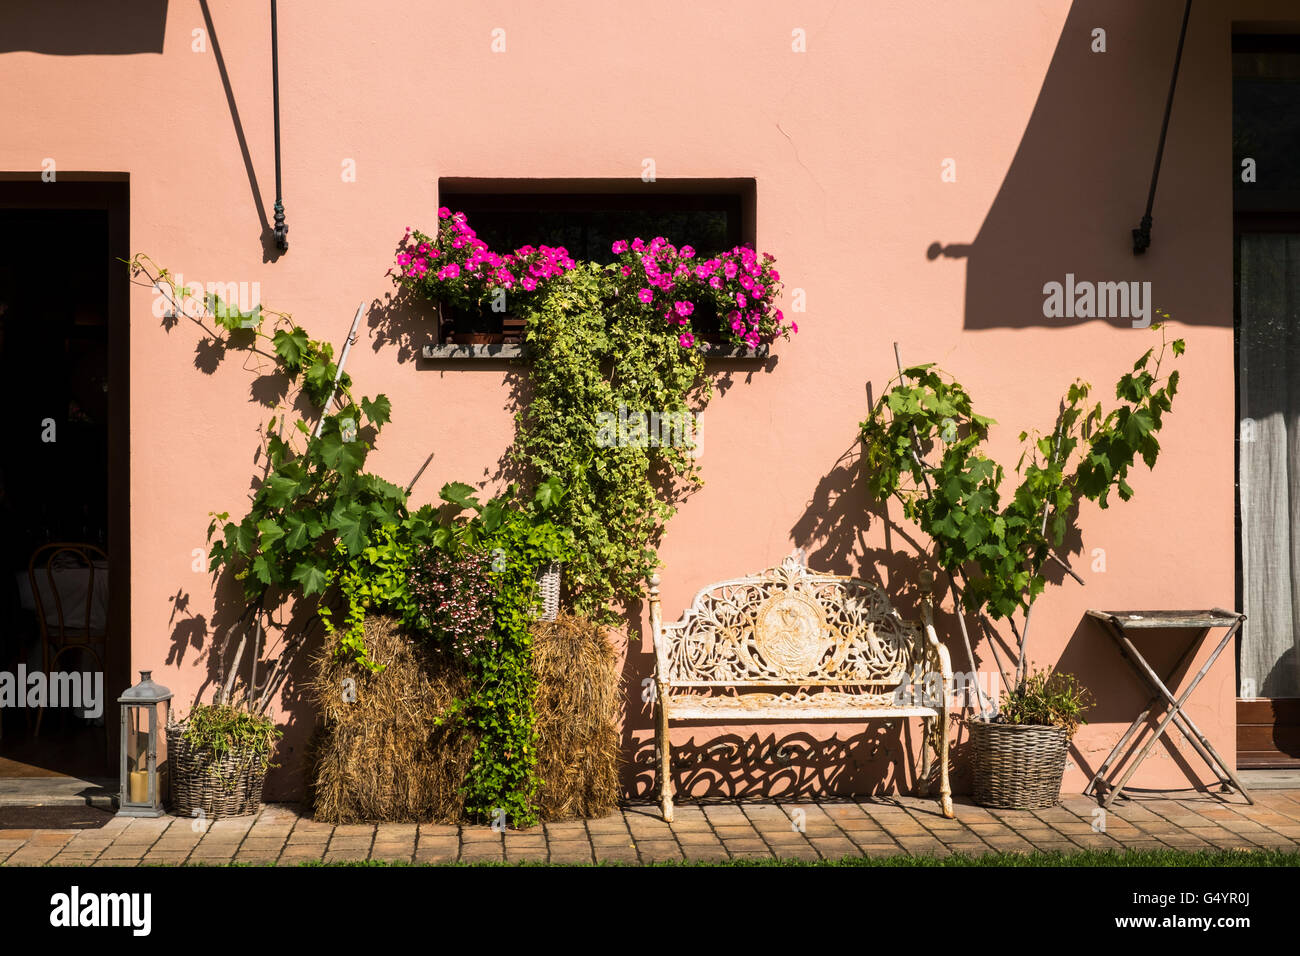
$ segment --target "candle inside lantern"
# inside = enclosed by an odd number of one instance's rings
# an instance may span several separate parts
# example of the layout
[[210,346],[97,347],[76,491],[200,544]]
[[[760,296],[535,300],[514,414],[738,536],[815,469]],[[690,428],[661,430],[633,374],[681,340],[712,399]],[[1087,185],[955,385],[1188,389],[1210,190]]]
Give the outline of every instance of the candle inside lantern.
[[129,795],[131,803],[148,803],[148,771],[130,771],[129,776]]

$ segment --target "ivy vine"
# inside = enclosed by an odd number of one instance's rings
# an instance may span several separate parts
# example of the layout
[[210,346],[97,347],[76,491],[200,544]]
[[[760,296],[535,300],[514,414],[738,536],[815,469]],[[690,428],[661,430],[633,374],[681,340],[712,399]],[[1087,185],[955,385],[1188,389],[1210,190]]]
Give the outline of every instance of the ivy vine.
[[637,298],[631,285],[622,282],[616,267],[585,263],[551,280],[540,300],[527,314],[524,343],[528,363],[529,404],[517,414],[517,439],[511,455],[535,474],[556,476],[567,491],[553,518],[574,534],[573,554],[565,568],[565,585],[574,611],[605,624],[617,621],[611,602],[637,598],[658,563],[655,549],[681,498],[701,483],[696,461],[695,418],[711,396],[702,350],[680,347],[678,329]]
[[[466,814],[478,820],[504,820],[516,827],[532,826],[538,819],[536,800],[540,782],[537,772],[534,702],[537,684],[534,667],[530,625],[537,608],[537,573],[548,564],[572,558],[572,535],[551,520],[566,494],[558,479],[551,477],[541,482],[530,501],[519,501],[514,485],[498,498],[480,504],[471,487],[462,483],[446,484],[439,495],[450,505],[446,513],[449,521],[437,529],[431,546],[451,554],[484,553],[492,556],[493,639],[466,660],[474,690],[456,713],[479,738],[463,789]],[[463,510],[471,512],[467,521],[455,518]]]
[[[515,827],[536,823],[537,778],[533,702],[536,688],[529,627],[536,605],[537,572],[545,565],[572,558],[573,534],[550,519],[566,496],[560,479],[544,475],[528,499],[513,485],[502,495],[480,504],[471,485],[451,482],[440,491],[444,506],[409,510],[404,489],[364,470],[367,454],[392,412],[387,397],[353,399],[347,375],[340,376],[330,345],[314,340],[287,315],[257,308],[242,313],[209,294],[196,313],[183,305],[192,294],[144,255],[129,260],[133,275],[142,275],[172,303],[174,317],[184,314],[202,326],[220,348],[239,348],[273,362],[289,381],[288,407],[304,396],[319,416],[317,429],[299,417],[288,430],[283,409],[267,423],[263,450],[268,468],[244,517],[235,522],[227,513],[214,514],[209,529],[211,571],[233,570],[251,607],[261,609],[273,592],[317,599],[315,608],[334,641],[334,653],[373,671],[381,666],[369,658],[364,638],[365,616],[378,610],[398,616],[410,631],[438,641],[438,629],[421,612],[408,584],[412,565],[430,548],[453,554],[486,550],[494,556],[493,641],[462,663],[472,675],[473,692],[444,718],[463,722],[480,740],[463,787],[468,815],[488,820],[501,814]],[[342,620],[335,622],[336,603],[342,606]]]

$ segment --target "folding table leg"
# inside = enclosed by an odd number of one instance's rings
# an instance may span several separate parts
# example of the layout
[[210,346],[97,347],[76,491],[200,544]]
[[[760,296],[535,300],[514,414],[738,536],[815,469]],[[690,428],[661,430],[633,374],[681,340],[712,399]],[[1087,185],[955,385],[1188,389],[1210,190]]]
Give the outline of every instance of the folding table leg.
[[[1105,776],[1113,762],[1137,731],[1145,725],[1152,710],[1160,700],[1160,695],[1157,691],[1147,703],[1146,707],[1132,723],[1101,764],[1083,792],[1085,796],[1091,795],[1100,786],[1111,787]],[[1115,640],[1121,656],[1128,660],[1130,656],[1124,645],[1123,636],[1110,621],[1106,621],[1105,626],[1106,632]],[[1176,673],[1193,657],[1198,644],[1194,641],[1188,647],[1170,672],[1171,676]],[[1139,677],[1145,679],[1144,675],[1136,663],[1130,660],[1131,665]]]
[[[1214,773],[1223,791],[1234,786],[1252,806],[1255,802],[1238,777],[1213,747],[1209,740],[1200,730],[1188,714],[1182,711],[1182,703],[1176,703],[1171,692],[1144,660],[1147,681],[1153,684],[1169,704],[1176,704],[1172,716],[1176,726]],[[1197,682],[1205,675],[1240,628],[1240,620],[1231,626],[1196,678]]]
[[1106,757],[1083,791],[1083,796],[1089,796],[1099,785],[1108,787],[1105,777],[1113,761],[1141,726],[1146,722],[1155,703],[1158,698],[1152,698],[1147,707],[1132,723]]
[[[1195,689],[1207,674],[1210,668],[1237,630],[1240,622],[1230,628],[1224,638],[1179,697],[1172,701],[1172,708],[1162,717],[1151,738],[1144,746],[1109,794],[1105,798],[1101,806],[1108,808],[1136,771],[1153,747],[1166,732],[1169,725],[1179,713]],[[1140,665],[1150,679],[1160,682],[1158,677],[1128,638],[1121,631],[1119,638],[1133,657],[1134,662]],[[1221,762],[1224,770],[1232,774]],[[1241,787],[1244,796],[1250,799]]]
[[[1163,699],[1167,707],[1175,701],[1165,682],[1173,678],[1199,646],[1199,642],[1193,642],[1163,681],[1158,680],[1152,668],[1150,675],[1132,660],[1134,669],[1154,693],[1146,707],[1106,758],[1084,793],[1088,796],[1098,783],[1108,786],[1104,777],[1113,760],[1139,726],[1145,723],[1152,709]],[[1180,711],[1174,716],[1174,723],[1204,762],[1211,768],[1223,792],[1235,787],[1241,789],[1239,782],[1230,774],[1225,775],[1226,764],[1213,749],[1208,740],[1187,714]],[[1130,660],[1130,654],[1119,640],[1121,655]],[[1253,804],[1253,799],[1243,791],[1243,795]]]

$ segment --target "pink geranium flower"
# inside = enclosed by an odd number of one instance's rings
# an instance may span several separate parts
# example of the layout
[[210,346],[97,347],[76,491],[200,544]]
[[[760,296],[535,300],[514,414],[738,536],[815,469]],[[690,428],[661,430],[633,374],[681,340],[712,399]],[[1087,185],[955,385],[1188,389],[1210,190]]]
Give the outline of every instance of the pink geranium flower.
[[695,338],[692,333],[688,332],[680,334],[679,341],[679,345],[683,348],[691,348],[695,343]]

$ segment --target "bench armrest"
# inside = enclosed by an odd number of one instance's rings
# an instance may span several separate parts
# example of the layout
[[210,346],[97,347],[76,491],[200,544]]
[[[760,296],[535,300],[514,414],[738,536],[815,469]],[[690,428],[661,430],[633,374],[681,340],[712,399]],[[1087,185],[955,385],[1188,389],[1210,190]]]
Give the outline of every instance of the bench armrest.
[[950,654],[947,648],[938,638],[933,621],[933,609],[930,596],[932,577],[923,572],[921,583],[921,609],[924,627],[924,656],[927,666],[927,671],[940,673],[943,689],[943,701],[940,709],[946,711],[948,702],[953,692],[953,675]]
[[648,592],[650,621],[656,664],[656,682],[663,687],[667,687],[669,672],[669,664],[667,642],[663,628],[659,589],[660,577],[656,572],[648,578]]

